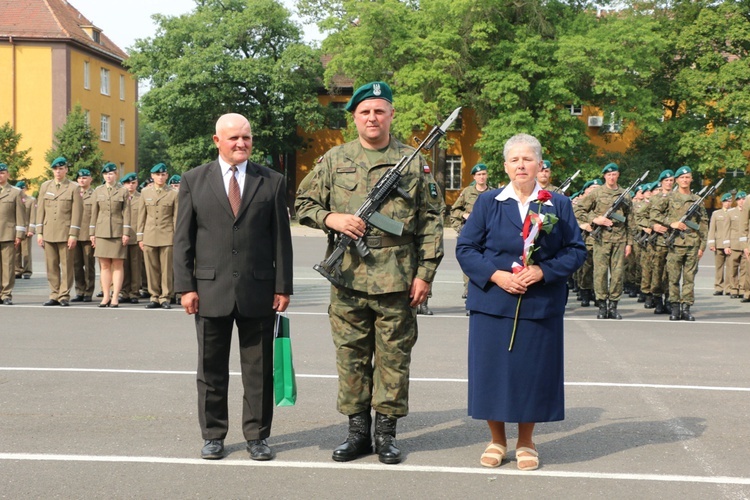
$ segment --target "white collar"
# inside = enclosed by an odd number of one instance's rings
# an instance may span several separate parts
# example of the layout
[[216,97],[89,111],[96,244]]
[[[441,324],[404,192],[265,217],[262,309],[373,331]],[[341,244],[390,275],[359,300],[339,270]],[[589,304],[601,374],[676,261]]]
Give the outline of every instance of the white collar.
[[[514,189],[511,182],[494,198],[499,201],[505,201],[509,199],[513,199],[520,204],[521,203],[519,198],[516,194]],[[538,200],[538,192],[542,189],[536,181],[534,189],[524,205],[527,205]],[[554,206],[550,200],[544,202],[544,205],[549,206]]]
[[[218,159],[221,168],[222,176],[226,175],[230,170],[231,165],[226,162],[220,157]],[[247,160],[237,165],[236,164],[237,170],[240,174],[244,173],[247,167],[248,162]]]

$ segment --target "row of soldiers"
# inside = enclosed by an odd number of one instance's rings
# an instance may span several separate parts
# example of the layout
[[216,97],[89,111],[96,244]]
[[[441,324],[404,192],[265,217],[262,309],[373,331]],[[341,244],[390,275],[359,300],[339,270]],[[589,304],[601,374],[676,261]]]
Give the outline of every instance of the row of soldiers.
[[[101,200],[95,198],[91,172],[87,169],[77,170],[74,181],[68,178],[68,162],[63,156],[51,162],[52,178],[41,185],[38,200],[26,193],[28,188],[23,180],[12,187],[9,182],[7,165],[0,163],[0,252],[0,303],[12,306],[12,292],[16,277],[29,278],[32,273],[31,244],[36,234],[38,245],[44,249],[47,278],[50,286],[50,295],[44,306],[69,306],[71,302],[91,302],[95,287],[96,265],[91,239],[96,236],[97,223],[91,216],[94,203],[105,204],[104,211],[109,212],[113,203],[124,204],[126,215],[113,229],[113,237],[129,236],[127,256],[124,260],[123,282],[119,300],[136,304],[144,295],[150,299],[147,308],[169,309],[174,300],[172,263],[172,243],[178,203],[179,175],[168,176],[165,164],[157,164],[150,170],[151,178],[139,186],[136,173],[130,173],[119,179],[118,190],[123,195]],[[107,163],[102,171],[116,170],[115,164]],[[109,295],[112,290],[101,290],[97,296]],[[7,234],[6,227],[14,227],[12,234]],[[70,297],[75,282],[76,296]]]

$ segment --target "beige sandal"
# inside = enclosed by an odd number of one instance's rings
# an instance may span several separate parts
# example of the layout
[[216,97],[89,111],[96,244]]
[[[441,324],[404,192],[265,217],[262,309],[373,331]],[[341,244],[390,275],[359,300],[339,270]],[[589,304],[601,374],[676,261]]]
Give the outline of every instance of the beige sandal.
[[[531,471],[535,470],[539,467],[539,463],[538,452],[531,448],[526,447],[516,448],[517,469],[524,471]],[[532,466],[523,467],[520,465],[524,462],[532,462]],[[523,456],[519,456],[520,453],[527,453],[530,455]]]
[[[506,456],[507,452],[507,447],[496,443],[490,443],[485,450],[480,459],[480,463],[482,466],[492,468],[499,467]],[[493,463],[486,462],[485,459],[497,461]]]

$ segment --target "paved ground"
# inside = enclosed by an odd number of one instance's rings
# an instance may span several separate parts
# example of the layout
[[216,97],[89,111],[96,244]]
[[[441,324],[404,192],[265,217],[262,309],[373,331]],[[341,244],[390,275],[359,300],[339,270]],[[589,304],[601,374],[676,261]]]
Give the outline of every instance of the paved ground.
[[100,310],[93,304],[63,308],[41,308],[48,291],[38,248],[33,278],[17,282],[13,306],[0,308],[0,498],[500,498],[725,498],[750,498],[750,365],[746,362],[750,349],[750,304],[711,295],[713,270],[710,256],[705,259],[699,272],[695,323],[670,322],[626,298],[622,304],[623,321],[595,320],[595,309],[570,305],[566,319],[567,418],[563,422],[540,425],[536,437],[543,467],[534,473],[517,472],[514,460],[497,469],[481,468],[477,461],[489,437],[485,424],[466,418],[466,320],[461,299],[461,275],[453,255],[455,239],[447,240],[447,256],[438,273],[431,304],[436,316],[419,318],[420,337],[413,355],[411,414],[399,422],[399,443],[407,455],[403,464],[385,467],[373,455],[347,464],[331,462],[330,453],[345,435],[345,418],[335,411],[335,368],[327,318],[328,285],[311,267],[323,256],[324,240],[318,234],[295,228],[295,293],[290,311],[299,391],[298,406],[277,409],[271,443],[278,457],[270,463],[249,461],[239,427],[240,385],[236,375],[232,381],[229,457],[214,463],[198,459],[201,443],[195,409],[194,371],[197,353],[192,319],[180,311],[145,310],[142,305]]

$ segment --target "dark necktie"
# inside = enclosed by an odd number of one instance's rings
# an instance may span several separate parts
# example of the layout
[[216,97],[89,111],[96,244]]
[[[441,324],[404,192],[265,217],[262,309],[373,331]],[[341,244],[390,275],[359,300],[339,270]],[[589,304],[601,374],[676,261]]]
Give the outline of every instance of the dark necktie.
[[229,185],[229,192],[228,196],[230,205],[236,218],[240,205],[241,201],[241,197],[239,185],[236,176],[237,167],[233,165],[229,167],[232,173]]

